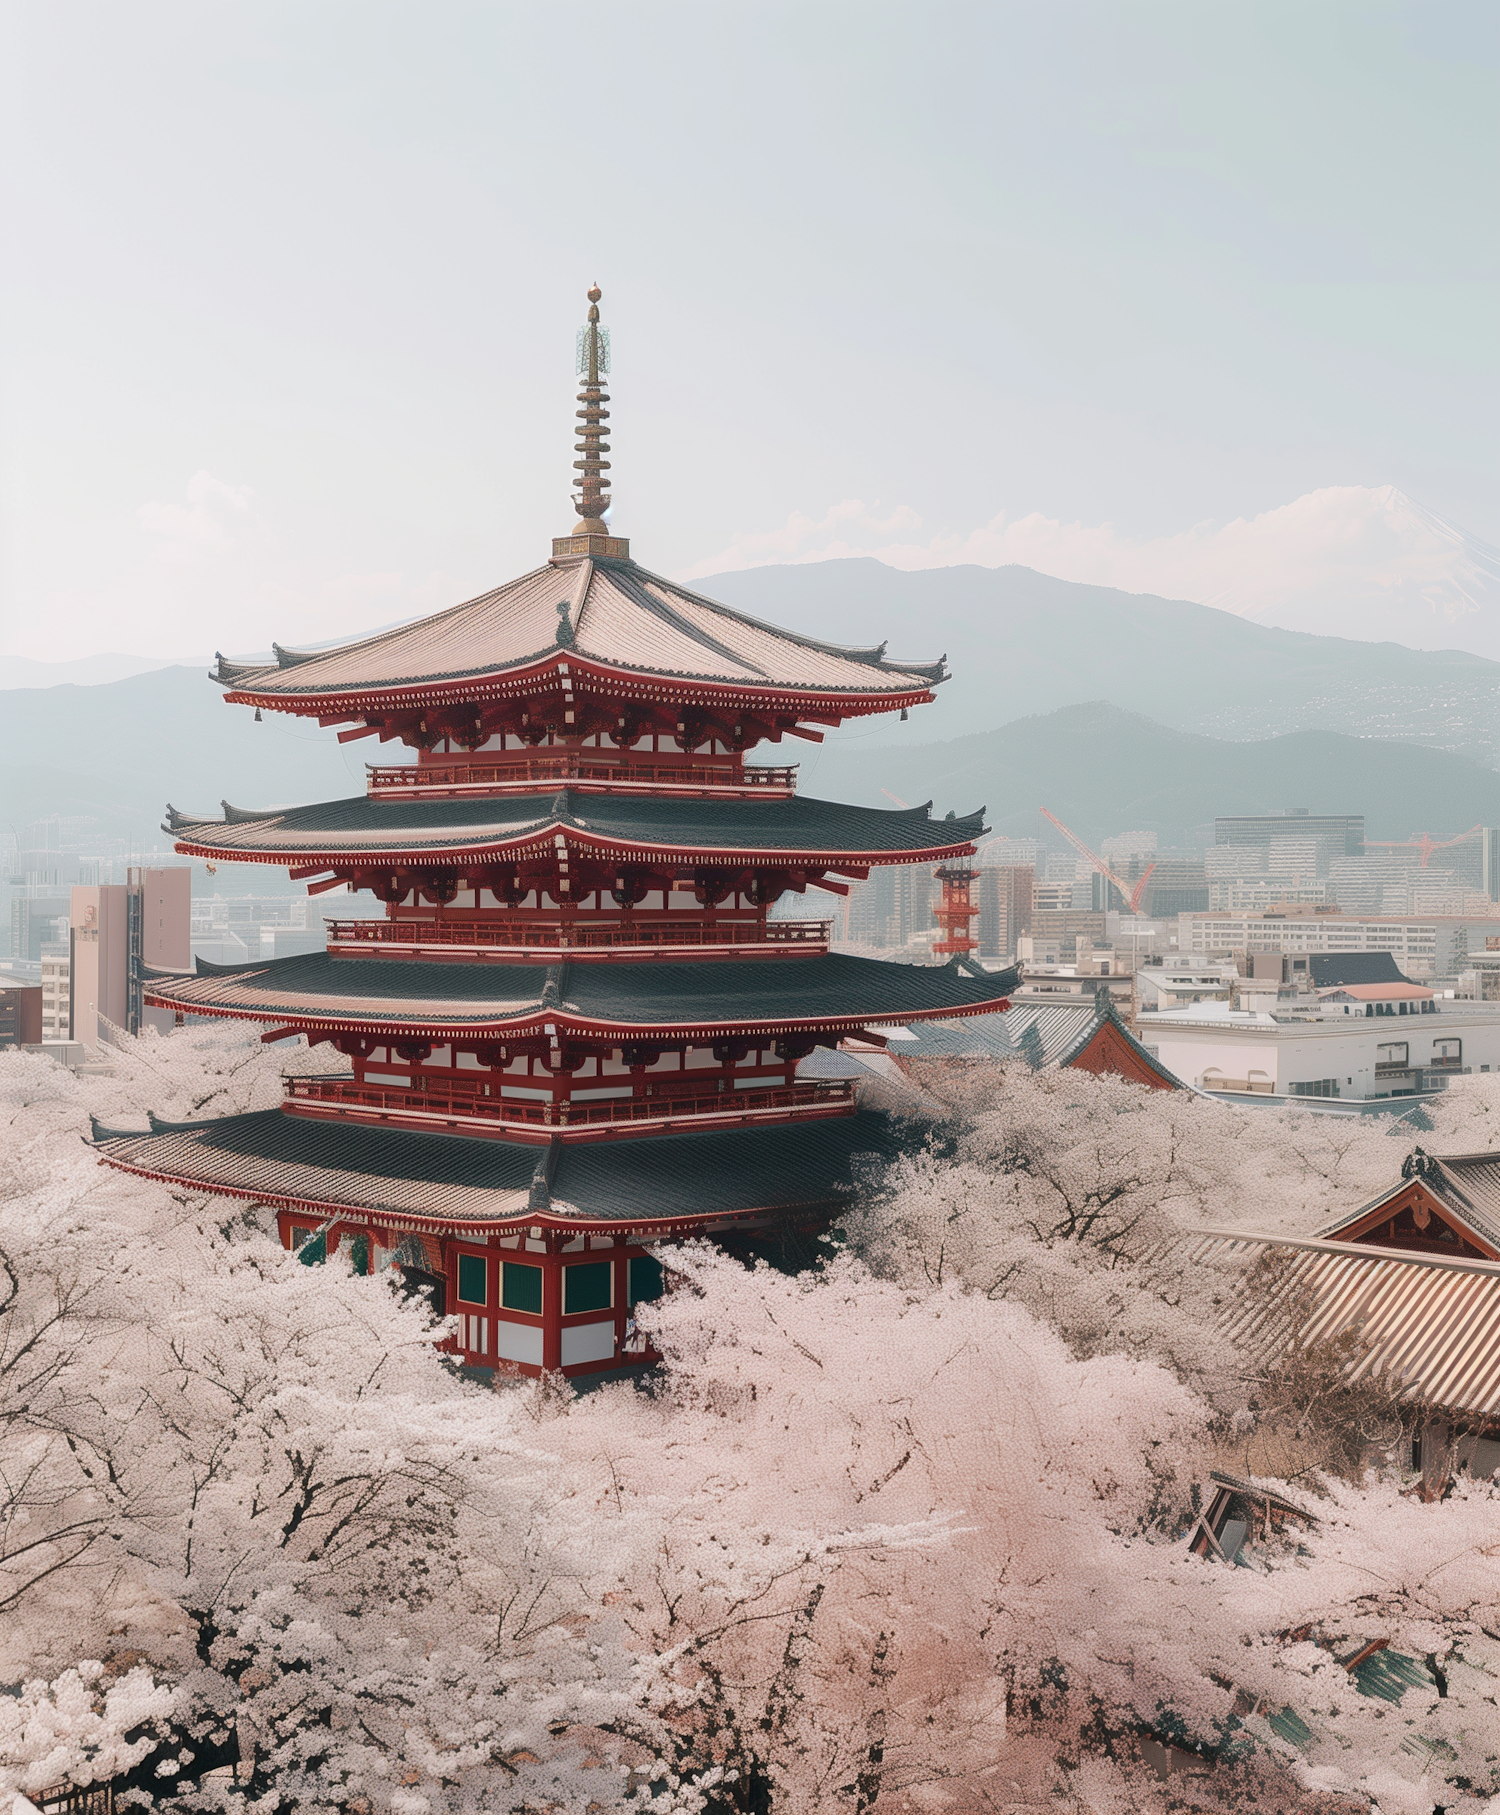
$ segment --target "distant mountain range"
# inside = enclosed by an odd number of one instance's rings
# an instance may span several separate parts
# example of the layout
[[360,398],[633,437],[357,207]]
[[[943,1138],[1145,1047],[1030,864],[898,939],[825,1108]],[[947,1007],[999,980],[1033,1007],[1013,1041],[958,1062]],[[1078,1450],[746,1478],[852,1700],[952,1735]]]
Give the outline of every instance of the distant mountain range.
[[1431,651],[1269,628],[1214,607],[1059,580],[1026,568],[965,566],[902,571],[868,557],[722,573],[694,584],[709,596],[816,636],[854,644],[888,639],[893,656],[948,656],[954,675],[902,733],[925,741],[984,732],[1020,716],[1093,700],[1107,700],[1175,728],[1231,739],[1262,738],[1299,729],[1321,729],[1429,745],[1500,766],[1500,662],[1457,651]]
[[802,758],[801,787],[809,794],[874,806],[933,801],[935,813],[967,813],[982,805],[994,834],[1059,842],[1039,813],[1045,806],[1089,842],[1126,830],[1155,831],[1163,848],[1212,842],[1215,816],[1307,806],[1313,813],[1364,812],[1370,838],[1400,840],[1424,831],[1458,833],[1475,824],[1500,824],[1500,773],[1469,758],[1434,749],[1308,729],[1254,742],[1232,742],[1177,730],[1103,702],[1091,702],[1014,721],[1000,729],[937,743],[833,745]]
[[[97,835],[147,847],[164,842],[158,828],[167,800],[185,809],[216,810],[220,798],[251,806],[344,796],[363,790],[366,745],[339,746],[333,732],[273,714],[256,724],[249,708],[228,706],[202,669],[169,667],[100,685],[18,689],[0,694],[0,828],[15,827],[24,839],[27,824],[52,817],[93,821]],[[62,843],[87,834],[60,827]]]
[[[906,724],[887,719],[845,727],[820,748],[786,743],[758,753],[766,760],[800,760],[806,792],[888,805],[882,788],[911,801],[935,797],[940,810],[987,804],[996,830],[1034,836],[1044,804],[1087,837],[1142,827],[1176,843],[1220,813],[1296,806],[1367,813],[1372,837],[1460,831],[1477,822],[1500,824],[1500,665],[1480,657],[1326,638],[1267,628],[1213,608],[1058,581],[1025,569],[962,567],[903,573],[869,558],[744,571],[703,583],[703,589],[741,608],[821,638],[864,645],[888,636],[893,655],[932,657],[946,650],[955,674]],[[65,842],[97,837],[155,844],[163,804],[214,811],[221,798],[251,808],[360,793],[372,744],[338,745],[332,731],[227,704],[200,668],[169,667],[100,685],[23,688],[0,693],[0,829],[61,815]]]

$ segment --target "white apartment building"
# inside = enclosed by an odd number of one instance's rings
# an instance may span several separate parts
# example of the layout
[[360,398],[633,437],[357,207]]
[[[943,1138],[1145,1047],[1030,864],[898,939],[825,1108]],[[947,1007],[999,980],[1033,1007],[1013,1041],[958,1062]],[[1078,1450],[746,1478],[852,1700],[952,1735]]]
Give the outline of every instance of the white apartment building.
[[1500,917],[1436,916],[1399,916],[1361,917],[1324,911],[1294,909],[1284,913],[1183,913],[1179,918],[1179,950],[1195,956],[1227,958],[1237,952],[1278,952],[1293,955],[1338,952],[1390,952],[1404,975],[1414,978],[1455,977],[1466,968],[1470,951],[1484,951],[1486,938],[1500,936]]
[[1400,1012],[1347,1012],[1342,1005],[1283,1013],[1230,1008],[1214,1003],[1138,1016],[1138,1037],[1159,1062],[1188,1084],[1213,1093],[1368,1100],[1401,1096],[1443,1087],[1452,1076],[1500,1070],[1500,1004],[1434,1002],[1389,1005]]
[[1143,966],[1135,972],[1136,999],[1140,1012],[1170,1011],[1203,1002],[1231,1003],[1239,977],[1233,962],[1179,955],[1157,964]]
[[43,944],[41,951],[42,1023],[41,1039],[45,1043],[67,1041],[71,1038],[71,978],[70,949],[68,943]]

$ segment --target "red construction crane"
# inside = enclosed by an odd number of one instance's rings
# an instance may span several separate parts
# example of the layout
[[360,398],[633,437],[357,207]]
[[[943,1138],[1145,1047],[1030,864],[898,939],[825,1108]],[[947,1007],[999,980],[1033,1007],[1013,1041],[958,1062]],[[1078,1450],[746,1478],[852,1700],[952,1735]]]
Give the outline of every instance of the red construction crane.
[[1450,847],[1464,842],[1482,832],[1482,826],[1476,825],[1460,835],[1448,839],[1434,840],[1425,832],[1412,839],[1400,841],[1365,840],[1366,846],[1375,846],[1383,848],[1405,848],[1420,849],[1422,853],[1421,868],[1428,868],[1430,856],[1433,851]]
[[1050,811],[1044,808],[1041,812],[1063,835],[1074,848],[1087,859],[1096,872],[1104,876],[1118,889],[1128,905],[1129,913],[1137,913],[1148,882],[1156,866],[1154,861],[1148,865],[1143,874],[1133,883],[1120,877],[1073,832]]

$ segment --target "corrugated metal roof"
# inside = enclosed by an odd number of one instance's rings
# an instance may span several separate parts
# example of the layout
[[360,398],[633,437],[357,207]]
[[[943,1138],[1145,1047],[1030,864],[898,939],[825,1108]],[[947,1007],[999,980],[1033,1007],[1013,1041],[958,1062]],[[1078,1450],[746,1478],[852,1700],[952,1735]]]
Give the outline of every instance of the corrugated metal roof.
[[[1274,1286],[1234,1300],[1224,1320],[1228,1339],[1257,1352],[1273,1352],[1293,1341],[1308,1346],[1358,1328],[1368,1349],[1352,1374],[1385,1373],[1404,1383],[1412,1399],[1438,1410],[1473,1418],[1500,1419],[1500,1263],[1460,1260],[1356,1244],[1228,1230],[1203,1230],[1190,1245],[1190,1257],[1199,1262],[1230,1254],[1284,1253],[1288,1268]],[[1311,1292],[1313,1311],[1293,1329],[1287,1321],[1302,1292]]]
[[614,668],[702,681],[789,688],[834,694],[907,694],[924,690],[943,678],[942,664],[886,662],[883,649],[844,648],[778,628],[687,590],[628,561],[554,563],[434,616],[329,651],[279,651],[276,665],[221,662],[217,678],[237,691],[293,705],[315,698],[386,688],[412,688],[504,673],[559,654],[590,657]]
[[567,841],[574,846],[691,852],[706,862],[716,856],[789,854],[800,860],[827,856],[832,862],[869,852],[914,861],[965,848],[985,830],[982,813],[934,820],[928,806],[909,809],[872,808],[806,798],[712,800],[578,793],[564,789],[479,800],[391,800],[361,796],[275,811],[225,807],[224,818],[202,817],[170,809],[164,829],[194,848],[281,861],[329,856],[339,861],[367,853],[381,858],[504,855],[572,831],[582,836]]
[[623,1030],[822,1021],[862,1024],[1000,1003],[1014,982],[1014,971],[980,981],[948,966],[914,966],[831,953],[799,958],[688,963],[589,964],[401,962],[335,957],[324,951],[250,965],[220,968],[199,960],[201,974],[191,977],[152,973],[147,990],[153,1000],[202,1013],[228,1013],[271,1021],[313,1016],[363,1026],[498,1028],[544,1016],[567,1025],[580,1021]]
[[[420,1133],[304,1119],[275,1110],[145,1134],[100,1130],[96,1148],[108,1164],[229,1196],[468,1223],[526,1220],[529,1189],[543,1147],[504,1140]],[[898,1137],[884,1116],[867,1111],[846,1117],[752,1129],[637,1138],[601,1144],[562,1144],[556,1151],[550,1186],[553,1213],[593,1221],[652,1221],[767,1210],[798,1210],[841,1202],[862,1160],[890,1159],[898,1149]]]

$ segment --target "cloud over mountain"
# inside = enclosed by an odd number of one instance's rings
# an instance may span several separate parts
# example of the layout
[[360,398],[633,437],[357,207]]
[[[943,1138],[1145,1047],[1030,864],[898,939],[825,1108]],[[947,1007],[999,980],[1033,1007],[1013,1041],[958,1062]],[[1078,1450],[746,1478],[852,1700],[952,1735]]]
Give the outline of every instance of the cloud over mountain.
[[839,502],[819,520],[795,513],[780,530],[738,537],[730,548],[695,571],[702,575],[779,562],[804,562],[867,554],[907,570],[971,563],[988,567],[1021,565],[1069,580],[1209,604],[1269,626],[1428,649],[1459,648],[1500,660],[1500,551],[1468,534],[1392,487],[1335,486],[1317,489],[1278,509],[1220,524],[1202,523],[1171,536],[1135,539],[1112,524],[1067,523],[1035,513],[1018,518],[1001,514],[979,529],[917,537],[921,521],[906,506],[868,508],[857,499]]

